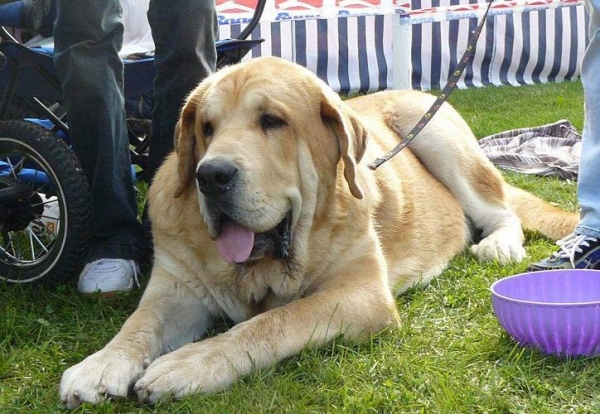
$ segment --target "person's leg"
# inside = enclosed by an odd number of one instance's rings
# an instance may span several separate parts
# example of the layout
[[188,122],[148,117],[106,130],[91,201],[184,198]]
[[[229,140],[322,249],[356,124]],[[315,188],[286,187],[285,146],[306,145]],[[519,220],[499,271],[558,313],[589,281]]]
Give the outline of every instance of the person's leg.
[[21,28],[30,30],[36,32],[40,27],[45,16],[49,13],[51,5],[51,0],[23,0],[24,8],[21,17]]
[[50,12],[51,0],[20,0],[10,2],[0,5],[0,25],[9,27],[25,29],[33,31],[37,31],[41,25],[44,17]]
[[589,32],[590,40],[585,52],[581,70],[581,79],[583,87],[585,108],[585,114],[578,182],[578,198],[581,208],[581,218],[573,233],[565,238],[557,242],[560,248],[554,255],[549,258],[533,264],[528,267],[529,271],[571,268],[589,268],[600,269],[600,193],[597,188],[600,181],[600,122],[597,117],[600,112],[600,78],[597,73],[600,69],[600,0],[586,0],[586,6],[590,19]]
[[93,243],[88,260],[92,262],[99,259],[122,259],[139,261],[146,244],[143,229],[137,218],[137,204],[132,179],[123,94],[123,64],[117,53],[122,45],[123,31],[120,0],[90,0],[83,8],[78,0],[59,0],[55,30],[55,65],[61,82],[63,100],[68,116],[68,122],[73,145],[91,188],[93,203],[93,219],[92,225]]
[[578,199],[581,206],[581,220],[576,229],[576,233],[591,236],[600,239],[600,192],[598,188],[600,181],[600,122],[598,118],[600,112],[600,0],[588,0],[587,5],[590,18],[590,24],[589,28],[590,42],[586,50],[581,69],[581,78],[584,90],[585,116],[578,184]]
[[218,26],[214,0],[179,0],[175,2],[167,0],[150,0],[148,16],[156,48],[155,63],[157,73],[154,83],[154,102],[149,160],[149,176],[152,177],[164,159],[173,149],[175,123],[178,119],[180,110],[187,95],[204,78],[215,70],[216,62],[215,41],[218,35]]
[[16,28],[20,28],[21,22],[21,16],[24,5],[24,1],[15,1],[8,3],[0,5],[0,25],[10,27]]
[[53,36],[53,31],[54,23],[56,19],[56,6],[57,0],[51,0],[50,7],[48,12],[43,19],[39,28],[38,33],[42,36],[47,38]]

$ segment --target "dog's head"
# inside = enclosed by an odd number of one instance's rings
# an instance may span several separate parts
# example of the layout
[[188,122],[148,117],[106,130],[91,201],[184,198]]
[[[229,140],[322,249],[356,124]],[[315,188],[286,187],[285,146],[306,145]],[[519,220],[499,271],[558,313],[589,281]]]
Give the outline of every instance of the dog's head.
[[334,191],[339,179],[347,182],[346,190],[358,199],[364,197],[357,176],[356,165],[364,153],[366,145],[366,132],[353,112],[347,108],[336,94],[306,69],[277,58],[260,58],[224,69],[206,79],[190,95],[182,111],[176,134],[176,149],[180,184],[175,193],[177,198],[196,184],[201,212],[211,237],[217,241],[220,254],[225,261],[235,263],[253,262],[264,257],[287,258],[294,250],[294,238],[309,231],[307,227]]

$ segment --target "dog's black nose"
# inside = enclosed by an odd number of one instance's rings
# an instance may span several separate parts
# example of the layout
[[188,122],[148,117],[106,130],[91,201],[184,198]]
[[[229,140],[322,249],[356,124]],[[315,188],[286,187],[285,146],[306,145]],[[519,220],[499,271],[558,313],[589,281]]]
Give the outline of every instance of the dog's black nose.
[[218,160],[213,160],[208,162],[202,163],[198,169],[196,176],[200,190],[207,195],[215,195],[223,193],[231,189],[235,184],[238,168],[230,162]]

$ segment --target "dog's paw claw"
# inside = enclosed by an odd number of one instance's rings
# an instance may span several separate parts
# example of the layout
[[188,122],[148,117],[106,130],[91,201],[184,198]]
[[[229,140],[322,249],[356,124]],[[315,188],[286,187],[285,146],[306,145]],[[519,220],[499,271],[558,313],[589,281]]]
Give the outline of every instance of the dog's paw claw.
[[104,384],[100,384],[98,388],[98,394],[101,396],[106,396],[108,392],[108,387]]
[[138,383],[136,383],[133,389],[133,390],[139,401],[145,404],[151,403],[151,399],[150,398],[151,392],[147,390],[148,389],[144,386]]

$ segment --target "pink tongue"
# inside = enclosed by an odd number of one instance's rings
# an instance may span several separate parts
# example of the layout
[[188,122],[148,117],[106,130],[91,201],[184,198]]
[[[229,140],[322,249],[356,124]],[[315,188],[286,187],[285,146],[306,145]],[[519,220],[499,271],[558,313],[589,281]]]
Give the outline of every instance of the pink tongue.
[[249,258],[254,244],[254,233],[250,230],[236,223],[227,220],[222,226],[220,235],[217,240],[217,245],[219,253],[224,261],[231,263],[243,263]]

